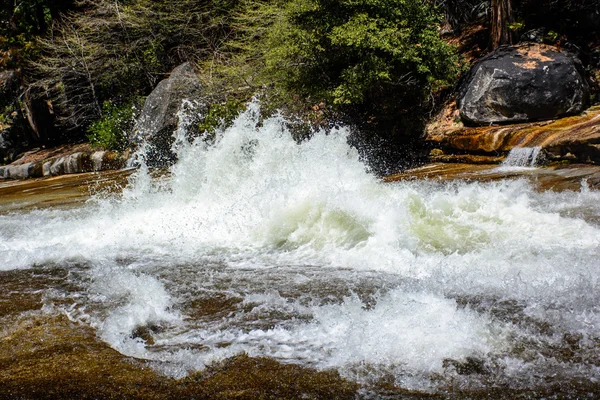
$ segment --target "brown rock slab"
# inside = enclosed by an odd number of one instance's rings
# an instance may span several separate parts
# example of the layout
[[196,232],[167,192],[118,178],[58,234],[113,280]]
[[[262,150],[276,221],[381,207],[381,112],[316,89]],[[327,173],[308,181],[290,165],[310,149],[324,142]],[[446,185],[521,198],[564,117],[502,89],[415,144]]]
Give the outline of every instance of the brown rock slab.
[[455,103],[450,103],[441,111],[427,127],[426,140],[436,147],[440,147],[448,151],[479,154],[491,154],[498,155],[506,153],[515,147],[532,147],[539,146],[554,159],[558,160],[562,159],[581,162],[600,163],[600,106],[592,107],[582,114],[547,122],[526,123],[501,126],[475,127],[466,127],[456,119],[456,107]]

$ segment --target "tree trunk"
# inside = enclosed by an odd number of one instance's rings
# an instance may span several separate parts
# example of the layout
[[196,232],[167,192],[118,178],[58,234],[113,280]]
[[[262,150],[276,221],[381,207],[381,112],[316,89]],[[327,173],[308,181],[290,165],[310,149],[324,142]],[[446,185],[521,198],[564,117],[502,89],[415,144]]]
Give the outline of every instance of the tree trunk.
[[493,50],[502,45],[509,45],[513,43],[509,26],[512,22],[512,17],[511,0],[491,0],[491,9],[492,7],[491,20],[490,43]]

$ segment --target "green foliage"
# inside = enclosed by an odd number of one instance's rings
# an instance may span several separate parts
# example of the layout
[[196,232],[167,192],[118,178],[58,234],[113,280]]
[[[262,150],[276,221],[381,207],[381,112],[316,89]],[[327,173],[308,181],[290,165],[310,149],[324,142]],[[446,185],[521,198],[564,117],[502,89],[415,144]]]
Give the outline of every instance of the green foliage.
[[438,36],[440,17],[427,1],[419,0],[296,0],[285,5],[283,16],[272,28],[268,37],[265,56],[266,73],[277,78],[286,89],[316,99],[339,105],[356,105],[374,102],[381,104],[396,102],[411,105],[422,103],[431,92],[452,83],[460,70],[458,57],[455,50]]
[[242,102],[247,101],[273,83],[273,77],[264,73],[264,55],[266,48],[266,37],[274,23],[281,15],[281,0],[239,0],[235,8],[231,10],[227,19],[231,28],[226,37],[218,43],[210,57],[206,57],[199,62],[200,78],[205,86],[209,95],[216,98],[218,104],[223,101],[223,92],[228,97],[233,97]]
[[92,123],[87,130],[87,137],[91,145],[97,147],[109,150],[123,150],[127,143],[127,133],[132,129],[134,113],[135,108],[130,104],[118,106],[106,100],[103,105],[103,114],[102,118]]
[[212,104],[204,117],[198,126],[199,132],[203,132],[210,137],[214,136],[217,129],[229,126],[233,121],[245,108],[245,104],[237,99],[230,97],[225,102],[221,103]]
[[[323,103],[314,119],[322,122],[326,115],[342,113],[371,121],[381,121],[377,113],[387,113],[392,120],[398,112],[407,112],[428,101],[431,93],[452,83],[460,69],[455,49],[440,39],[438,32],[440,17],[428,0],[212,0],[201,2],[190,0],[175,2],[144,0],[127,1],[83,0],[77,3],[83,11],[64,15],[53,26],[52,35],[40,41],[42,56],[34,65],[36,85],[52,100],[58,124],[69,130],[87,126],[105,114],[101,106],[106,100],[118,105],[124,97],[148,94],[173,67],[184,61],[196,61],[200,66],[209,102],[214,103],[200,129],[213,130],[233,107],[228,97],[242,103],[261,91],[271,103],[313,115],[313,106]],[[350,107],[362,107],[359,113]]]
[[508,28],[513,31],[522,31],[525,26],[524,22],[520,21],[516,22],[514,22],[508,25]]
[[552,30],[549,30],[545,38],[551,42],[556,42],[560,35],[560,34]]
[[461,27],[466,25],[482,23],[488,19],[490,12],[490,0],[426,0],[444,14],[445,21],[454,29],[460,29]]
[[[346,122],[355,127],[352,140],[362,154],[384,159],[407,159],[406,152],[396,154],[396,149],[409,149],[419,140],[427,113],[440,89],[452,84],[463,68],[455,49],[439,37],[440,18],[430,0],[241,0],[231,20],[232,31],[212,57],[200,62],[201,78],[210,92],[232,95],[241,100],[260,92],[263,109],[269,112],[278,110],[288,115],[300,117],[292,128],[296,137],[301,140],[313,131],[310,127],[332,127]],[[388,165],[374,166],[383,172]]]
[[72,131],[88,125],[102,115],[101,106],[106,100],[118,103],[124,98],[139,95],[146,95],[177,65],[185,61],[196,61],[211,57],[215,54],[221,41],[230,33],[229,19],[237,1],[210,0],[206,1],[184,0],[175,2],[146,0],[96,0],[82,0],[77,2],[84,12],[75,12],[66,14],[53,24],[52,34],[39,41],[42,57],[33,64],[35,85],[52,100],[57,119],[62,128]]

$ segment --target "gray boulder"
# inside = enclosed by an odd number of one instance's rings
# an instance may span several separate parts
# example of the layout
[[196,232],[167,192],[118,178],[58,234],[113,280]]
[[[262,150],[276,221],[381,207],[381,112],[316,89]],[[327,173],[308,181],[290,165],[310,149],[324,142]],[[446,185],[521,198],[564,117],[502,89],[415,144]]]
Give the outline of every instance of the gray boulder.
[[529,44],[516,47],[502,47],[477,62],[459,89],[458,102],[461,117],[465,122],[480,125],[547,120],[579,113],[585,109],[589,100],[589,88],[579,61],[575,56],[560,51],[550,46],[538,44]]
[[186,62],[173,70],[168,78],[160,82],[146,100],[142,111],[135,125],[130,141],[137,144],[147,141],[151,146],[150,152],[147,156],[151,165],[163,165],[173,160],[173,156],[171,152],[172,134],[177,128],[178,122],[178,112],[184,100],[199,101],[203,98],[203,88],[195,69],[191,63]]
[[11,165],[0,167],[0,179],[22,179],[42,177],[43,175],[42,168],[42,164],[38,162],[32,162],[23,164],[15,165]]
[[57,176],[67,174],[74,174],[93,171],[93,164],[90,153],[84,152],[75,152],[77,153],[67,154],[45,162],[42,167],[43,176]]

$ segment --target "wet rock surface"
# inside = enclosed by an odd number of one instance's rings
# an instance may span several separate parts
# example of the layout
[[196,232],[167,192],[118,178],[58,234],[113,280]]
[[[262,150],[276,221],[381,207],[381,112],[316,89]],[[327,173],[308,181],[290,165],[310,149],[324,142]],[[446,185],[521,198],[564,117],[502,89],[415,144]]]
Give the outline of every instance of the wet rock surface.
[[194,373],[183,379],[174,379],[157,372],[148,361],[125,356],[99,340],[93,328],[51,311],[54,306],[68,306],[70,300],[61,296],[54,297],[48,293],[80,291],[68,277],[82,272],[85,265],[70,269],[46,267],[25,270],[0,271],[0,400],[50,399],[54,400],[67,399],[229,399],[355,399],[359,385],[343,379],[336,371],[320,371],[300,366],[283,364],[274,360],[238,355],[210,365],[203,371]]
[[444,181],[479,181],[483,182],[507,179],[527,179],[539,191],[551,190],[556,192],[565,191],[579,191],[583,188],[596,190],[600,189],[600,166],[580,164],[568,165],[552,165],[547,167],[518,170],[507,170],[499,169],[497,164],[482,164],[476,165],[465,163],[448,163],[440,162],[430,164],[386,177],[385,182],[422,179]]
[[286,365],[273,360],[239,355],[209,366],[205,371],[194,373],[183,379],[174,379],[157,372],[148,361],[124,356],[97,338],[95,330],[85,324],[71,320],[64,315],[52,311],[53,307],[69,306],[71,300],[67,297],[51,295],[57,291],[65,293],[83,290],[68,278],[83,272],[85,265],[73,268],[40,267],[26,270],[0,271],[0,400],[31,399],[227,399],[354,399],[358,388],[356,384],[343,379],[335,371],[319,371],[293,365]]
[[23,180],[8,180],[0,181],[0,214],[19,210],[40,209],[49,207],[58,208],[68,208],[80,204],[88,199],[95,193],[107,193],[120,190],[128,183],[128,177],[134,171],[130,170],[106,171],[95,173],[76,174],[53,177]]
[[426,140],[434,147],[440,148],[444,154],[462,154],[467,153],[476,155],[499,156],[504,155],[515,147],[541,147],[549,161],[563,161],[600,164],[600,106],[594,106],[580,115],[564,118],[554,121],[516,124],[504,126],[476,127],[465,127],[457,118],[458,111],[455,105],[450,104],[445,107],[428,127]]
[[515,47],[502,47],[477,62],[459,90],[458,102],[461,118],[470,124],[483,125],[546,120],[579,113],[585,109],[589,99],[589,90],[580,61],[573,55],[562,52],[550,46],[539,44],[528,44]]
[[26,319],[17,318],[12,320],[10,326],[0,331],[0,399],[220,399],[356,399],[357,385],[340,378],[336,372],[326,371],[322,372],[261,358],[252,358],[242,355],[212,365],[204,371],[179,380],[167,377],[156,372],[144,361],[124,356],[97,339],[92,329],[59,316],[32,315]]
[[499,164],[505,161],[506,157],[502,156],[479,155],[467,154],[446,154],[442,151],[438,149],[433,149],[429,155],[429,161],[433,163],[461,163],[479,165]]

